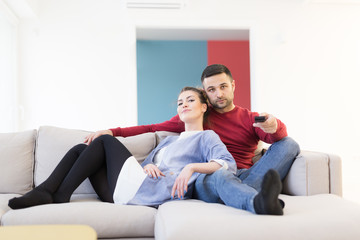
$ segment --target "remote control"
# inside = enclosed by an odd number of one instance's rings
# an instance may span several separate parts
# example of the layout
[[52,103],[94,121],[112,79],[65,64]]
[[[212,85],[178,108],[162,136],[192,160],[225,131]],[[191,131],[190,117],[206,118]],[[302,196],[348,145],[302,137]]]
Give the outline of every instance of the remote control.
[[264,116],[255,116],[255,123],[260,122],[265,122],[266,121],[266,117]]

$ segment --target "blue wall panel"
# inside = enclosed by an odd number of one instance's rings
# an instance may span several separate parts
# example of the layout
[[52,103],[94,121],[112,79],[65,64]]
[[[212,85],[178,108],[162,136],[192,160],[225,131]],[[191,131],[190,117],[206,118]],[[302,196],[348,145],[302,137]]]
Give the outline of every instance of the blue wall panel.
[[137,40],[137,80],[138,108],[138,125],[157,123],[165,121],[176,115],[177,99],[180,90],[185,86],[201,86],[201,74],[203,70],[207,65],[207,41],[161,41]]

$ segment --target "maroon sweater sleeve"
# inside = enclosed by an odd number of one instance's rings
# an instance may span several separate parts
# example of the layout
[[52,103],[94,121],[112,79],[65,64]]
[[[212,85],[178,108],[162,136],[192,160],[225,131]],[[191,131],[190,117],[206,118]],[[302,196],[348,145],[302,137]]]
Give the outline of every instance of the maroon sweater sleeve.
[[278,123],[277,131],[273,134],[269,134],[269,138],[272,143],[273,143],[280,140],[285,137],[288,136],[287,131],[286,125],[278,119],[277,120],[277,125]]
[[113,132],[113,136],[118,136],[127,137],[149,132],[164,131],[176,132],[179,133],[185,131],[184,124],[179,118],[177,114],[169,120],[162,123],[146,125],[122,128],[119,128],[121,127],[109,129]]

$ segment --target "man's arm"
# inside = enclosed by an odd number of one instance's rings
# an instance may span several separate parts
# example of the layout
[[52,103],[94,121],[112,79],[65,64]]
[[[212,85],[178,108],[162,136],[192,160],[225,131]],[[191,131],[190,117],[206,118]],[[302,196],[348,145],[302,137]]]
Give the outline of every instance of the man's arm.
[[287,136],[287,132],[286,125],[272,115],[266,113],[262,113],[261,116],[265,116],[266,117],[266,121],[265,122],[253,123],[253,125],[255,128],[255,130],[260,139],[261,140],[267,143],[271,144],[282,139],[283,138]]
[[89,134],[85,139],[84,143],[90,144],[94,139],[102,135],[108,134],[114,136],[114,137],[118,136],[127,137],[149,132],[164,131],[176,132],[179,133],[184,131],[185,129],[184,124],[179,118],[177,114],[176,116],[175,116],[169,120],[162,123],[147,125],[136,126],[132,127],[120,128],[121,127],[105,130],[101,130],[94,133]]
[[149,132],[164,131],[176,132],[179,133],[185,131],[184,124],[179,118],[177,114],[169,120],[162,123],[146,125],[136,126],[132,127],[120,128],[121,127],[109,129],[112,132],[113,136],[118,136],[127,137]]

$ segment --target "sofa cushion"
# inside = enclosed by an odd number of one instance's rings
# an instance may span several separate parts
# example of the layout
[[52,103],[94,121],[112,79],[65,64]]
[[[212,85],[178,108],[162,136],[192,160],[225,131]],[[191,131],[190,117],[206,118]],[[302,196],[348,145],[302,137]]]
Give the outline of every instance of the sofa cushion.
[[19,194],[0,194],[0,220],[2,216],[5,213],[10,210],[10,207],[8,205],[8,201],[12,198],[22,196]]
[[19,193],[23,194],[31,189],[33,184],[33,175],[34,153],[35,146],[36,130],[32,130],[30,131],[19,132],[13,133],[0,133],[0,193]]
[[165,131],[157,131],[156,133],[155,131],[157,143],[158,144],[167,137],[170,136],[176,136],[181,134],[173,132]]
[[155,224],[155,239],[161,240],[194,239],[225,239],[229,240],[236,239],[246,239],[263,240],[270,237],[272,239],[290,239],[294,240],[311,239],[323,240],[336,239],[351,239],[355,240],[360,239],[360,229],[358,225],[360,221],[360,205],[343,199],[335,195],[325,194],[310,196],[292,196],[282,195],[281,197],[285,202],[284,216],[270,216],[258,215],[245,211],[219,204],[206,204],[197,200],[174,201],[163,204],[159,207]]
[[95,229],[99,238],[144,237],[154,237],[154,223],[157,210],[154,208],[143,206],[120,205],[109,203],[100,202],[95,200],[85,200],[61,204],[50,204],[37,206],[19,210],[11,210],[4,214],[1,220],[3,226],[12,225],[25,225],[58,224],[75,224],[88,225]]
[[[35,163],[35,186],[37,186],[45,180],[49,176],[63,156],[64,156],[69,149],[79,143],[83,143],[85,138],[90,132],[82,130],[77,130],[61,128],[49,126],[43,126],[39,128],[36,146]],[[142,162],[156,145],[155,133],[147,133],[127,138],[119,137],[117,138],[125,145],[138,161]],[[95,193],[88,179],[86,179],[77,189],[74,193]]]

